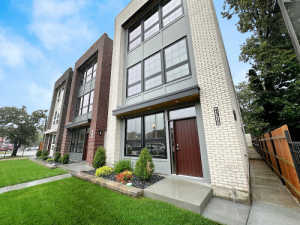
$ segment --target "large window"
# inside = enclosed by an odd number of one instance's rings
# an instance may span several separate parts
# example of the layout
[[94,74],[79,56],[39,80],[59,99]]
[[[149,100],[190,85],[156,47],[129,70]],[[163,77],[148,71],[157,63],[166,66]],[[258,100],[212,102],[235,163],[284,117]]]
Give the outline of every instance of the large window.
[[144,87],[145,85],[145,90],[148,90],[154,87],[158,86],[162,84],[162,75],[161,58],[161,54],[160,52],[152,56],[144,61],[144,74],[145,82]]
[[83,153],[85,141],[86,135],[86,128],[82,129],[80,129],[72,131],[71,138],[70,152],[75,153]]
[[84,115],[90,112],[92,112],[93,107],[94,91],[94,90],[84,95],[79,98],[78,99],[78,110],[77,115]]
[[182,0],[172,0],[167,3],[167,4],[163,6],[162,10],[163,22],[163,26],[165,26],[169,24],[178,18],[183,15],[183,11]]
[[189,61],[187,46],[187,42],[186,38],[184,38],[167,47],[161,51],[153,55],[146,59],[142,62],[134,66],[129,68],[127,74],[127,97],[129,97],[159,86],[165,83],[169,82],[191,75]]
[[133,29],[129,32],[129,50],[131,50],[138,46],[142,41],[142,28],[140,24],[139,26]]
[[183,16],[184,12],[183,7],[182,0],[160,0],[158,6],[154,8],[144,16],[140,23],[136,24],[128,30],[128,50],[130,51],[138,46],[144,41],[148,39],[160,31],[163,27],[167,26],[177,19]]
[[126,119],[126,129],[125,152],[125,156],[133,156],[138,157],[142,148],[146,146],[154,158],[167,158],[166,147],[166,137],[165,132],[164,113],[158,113],[156,114],[148,115],[131,119]]
[[166,79],[167,82],[172,81],[190,74],[188,57],[186,39],[183,39],[169,47],[164,50],[165,61]]
[[83,75],[81,81],[80,80],[81,85],[83,85],[90,82],[90,81],[96,77],[97,65],[97,63],[93,63],[90,65],[84,70]]
[[127,96],[131,96],[140,93],[142,90],[142,85],[141,81],[142,77],[142,70],[141,63],[138,64],[128,69],[127,84],[128,85],[127,92]]

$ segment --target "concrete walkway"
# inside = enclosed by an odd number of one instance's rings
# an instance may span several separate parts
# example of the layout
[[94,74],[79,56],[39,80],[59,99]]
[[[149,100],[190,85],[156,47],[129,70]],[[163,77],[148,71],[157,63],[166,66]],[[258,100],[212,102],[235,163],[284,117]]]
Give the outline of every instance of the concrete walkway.
[[95,169],[89,165],[86,161],[81,161],[83,162],[79,162],[67,164],[58,165],[58,167],[59,167],[71,172],[71,173],[73,172],[77,172],[90,171]]
[[300,210],[299,205],[287,189],[282,183],[279,178],[267,165],[261,158],[259,154],[253,149],[249,149],[250,170],[252,197],[253,202],[247,225],[296,225],[300,224]]
[[0,188],[0,194],[8,192],[22,189],[38,185],[42,184],[59,180],[71,177],[71,174],[63,174],[65,175],[61,175],[47,178],[33,181],[19,184],[11,186],[7,186],[7,187]]

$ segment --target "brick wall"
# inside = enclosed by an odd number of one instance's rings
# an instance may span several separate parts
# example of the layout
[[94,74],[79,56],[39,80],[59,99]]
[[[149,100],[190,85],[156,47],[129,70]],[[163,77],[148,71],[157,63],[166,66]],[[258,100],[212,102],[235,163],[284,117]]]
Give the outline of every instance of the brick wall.
[[[200,100],[202,107],[205,134],[211,178],[211,182],[215,189],[215,194],[224,197],[234,198],[234,195],[239,195],[238,198],[247,200],[249,190],[247,158],[245,140],[242,131],[242,125],[236,97],[228,64],[212,0],[187,0],[191,32],[198,82],[200,89]],[[220,111],[221,126],[216,126],[213,108],[218,107]],[[233,110],[235,110],[238,116],[238,120],[234,121]]]

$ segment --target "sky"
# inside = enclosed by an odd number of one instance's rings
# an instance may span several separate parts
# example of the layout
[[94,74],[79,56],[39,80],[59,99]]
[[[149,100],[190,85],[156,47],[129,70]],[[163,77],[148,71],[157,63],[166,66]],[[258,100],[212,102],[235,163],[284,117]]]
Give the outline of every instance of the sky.
[[[131,0],[0,0],[0,107],[7,106],[13,106],[20,107],[25,104],[29,112],[40,109],[48,109],[50,106],[54,83],[69,67],[73,67],[79,57],[105,32],[113,39],[114,31],[114,18]],[[245,76],[250,66],[239,61],[240,47],[249,34],[242,34],[238,32],[236,28],[237,18],[230,20],[223,19],[220,13],[222,10],[223,0],[214,0],[216,10],[233,78],[235,84],[245,80]]]

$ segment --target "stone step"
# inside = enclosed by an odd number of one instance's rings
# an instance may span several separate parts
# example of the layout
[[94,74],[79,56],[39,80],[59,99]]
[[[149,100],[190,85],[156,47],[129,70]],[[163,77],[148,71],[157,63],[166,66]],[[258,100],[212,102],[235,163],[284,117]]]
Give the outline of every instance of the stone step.
[[169,176],[157,183],[149,187],[144,190],[144,196],[149,198],[166,202],[174,205],[180,208],[186,209],[197,213],[201,214],[210,200],[213,194],[212,190],[210,187],[203,185],[199,182],[195,182],[184,179],[180,179],[172,177],[173,176]]

